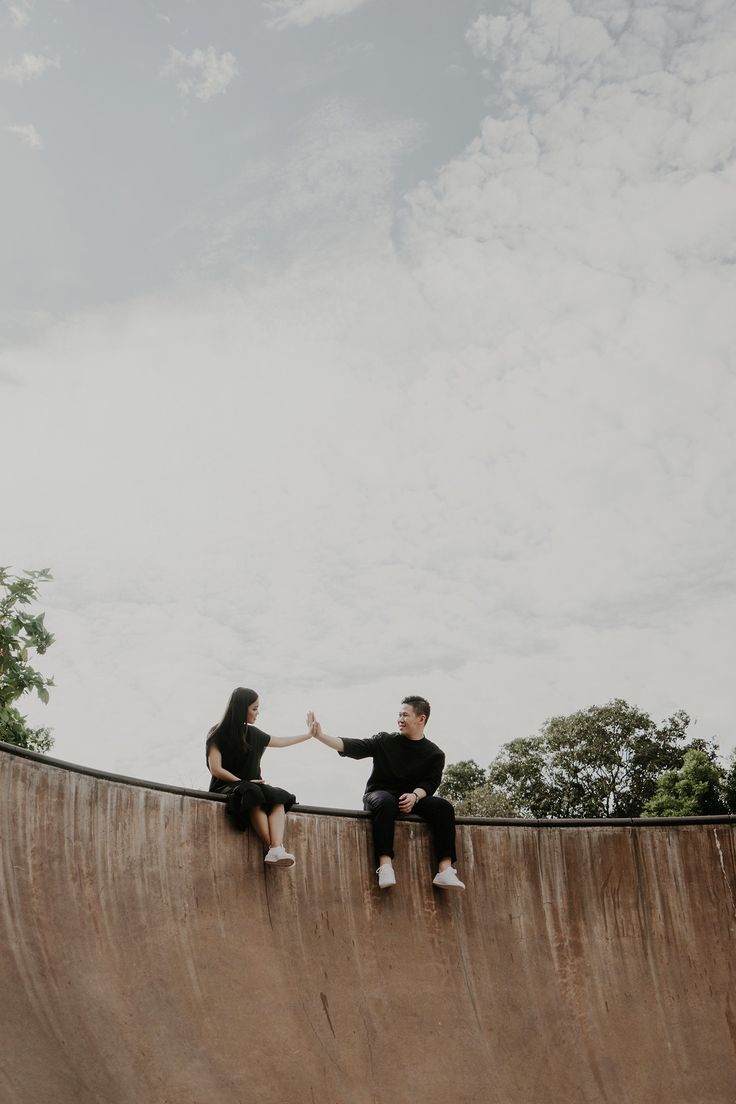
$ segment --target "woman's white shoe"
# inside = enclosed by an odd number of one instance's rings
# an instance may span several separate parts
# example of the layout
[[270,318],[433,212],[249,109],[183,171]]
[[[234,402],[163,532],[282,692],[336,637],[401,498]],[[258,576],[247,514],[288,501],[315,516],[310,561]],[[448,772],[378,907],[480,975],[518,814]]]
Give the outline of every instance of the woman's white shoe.
[[282,845],[271,847],[264,857],[264,863],[271,865],[289,867],[295,865],[295,859],[294,855],[286,851]]

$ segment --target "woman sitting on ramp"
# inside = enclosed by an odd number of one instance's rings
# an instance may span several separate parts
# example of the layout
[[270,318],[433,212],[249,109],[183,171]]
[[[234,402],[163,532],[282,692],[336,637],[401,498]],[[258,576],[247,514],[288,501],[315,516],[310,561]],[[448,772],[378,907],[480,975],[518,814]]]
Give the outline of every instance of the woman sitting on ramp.
[[222,720],[208,732],[206,743],[207,764],[212,776],[209,791],[227,794],[226,810],[239,830],[245,831],[251,824],[267,850],[264,859],[265,864],[288,867],[294,865],[295,859],[283,846],[286,813],[296,801],[295,795],[262,781],[260,765],[262,754],[267,747],[287,747],[310,739],[313,734],[313,714],[308,714],[307,721],[310,728],[306,734],[290,737],[271,737],[255,726],[259,710],[259,695],[251,689],[241,687],[233,691]]

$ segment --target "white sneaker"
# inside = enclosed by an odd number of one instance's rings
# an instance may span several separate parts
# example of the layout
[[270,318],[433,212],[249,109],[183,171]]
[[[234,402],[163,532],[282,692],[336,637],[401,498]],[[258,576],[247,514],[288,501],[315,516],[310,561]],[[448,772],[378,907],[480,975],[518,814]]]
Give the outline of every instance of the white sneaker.
[[459,878],[455,869],[451,866],[436,874],[433,880],[433,885],[442,888],[458,889],[465,890],[465,884]]
[[382,864],[377,870],[379,889],[386,889],[396,885],[396,879],[394,870],[392,865],[388,864]]
[[295,863],[295,858],[293,854],[287,852],[283,846],[279,846],[271,847],[264,857],[264,863],[274,865],[286,867],[292,867]]

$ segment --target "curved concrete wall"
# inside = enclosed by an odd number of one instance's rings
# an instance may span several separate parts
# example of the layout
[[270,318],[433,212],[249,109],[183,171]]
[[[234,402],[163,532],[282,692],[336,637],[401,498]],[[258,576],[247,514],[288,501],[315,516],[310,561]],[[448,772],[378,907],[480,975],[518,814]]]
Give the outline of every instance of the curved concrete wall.
[[736,1096],[736,863],[733,824],[560,827],[461,825],[459,866],[469,888],[464,895],[443,895],[431,888],[432,867],[425,827],[408,821],[397,826],[397,889],[380,895],[374,886],[367,821],[299,811],[290,816],[288,842],[299,860],[294,870],[264,870],[258,843],[231,830],[220,802],[98,778],[0,751],[0,1101],[7,1104],[197,1104],[216,1099],[234,1102],[318,1101],[322,1104],[403,1104],[408,1101],[504,1104],[732,1104]]

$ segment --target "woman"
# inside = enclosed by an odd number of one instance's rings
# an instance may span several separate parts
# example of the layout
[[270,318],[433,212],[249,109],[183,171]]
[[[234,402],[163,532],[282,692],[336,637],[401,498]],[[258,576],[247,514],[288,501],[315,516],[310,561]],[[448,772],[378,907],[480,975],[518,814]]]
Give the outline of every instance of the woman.
[[261,777],[260,762],[265,747],[285,747],[305,741],[312,736],[313,714],[308,714],[309,732],[293,737],[271,737],[254,726],[259,710],[259,695],[249,688],[237,688],[233,692],[222,720],[208,732],[206,744],[207,763],[212,777],[210,791],[228,794],[226,810],[233,818],[237,827],[244,832],[251,823],[266,848],[264,863],[279,866],[294,866],[295,857],[284,849],[283,842],[286,814],[296,800],[295,796],[280,788],[267,785]]

